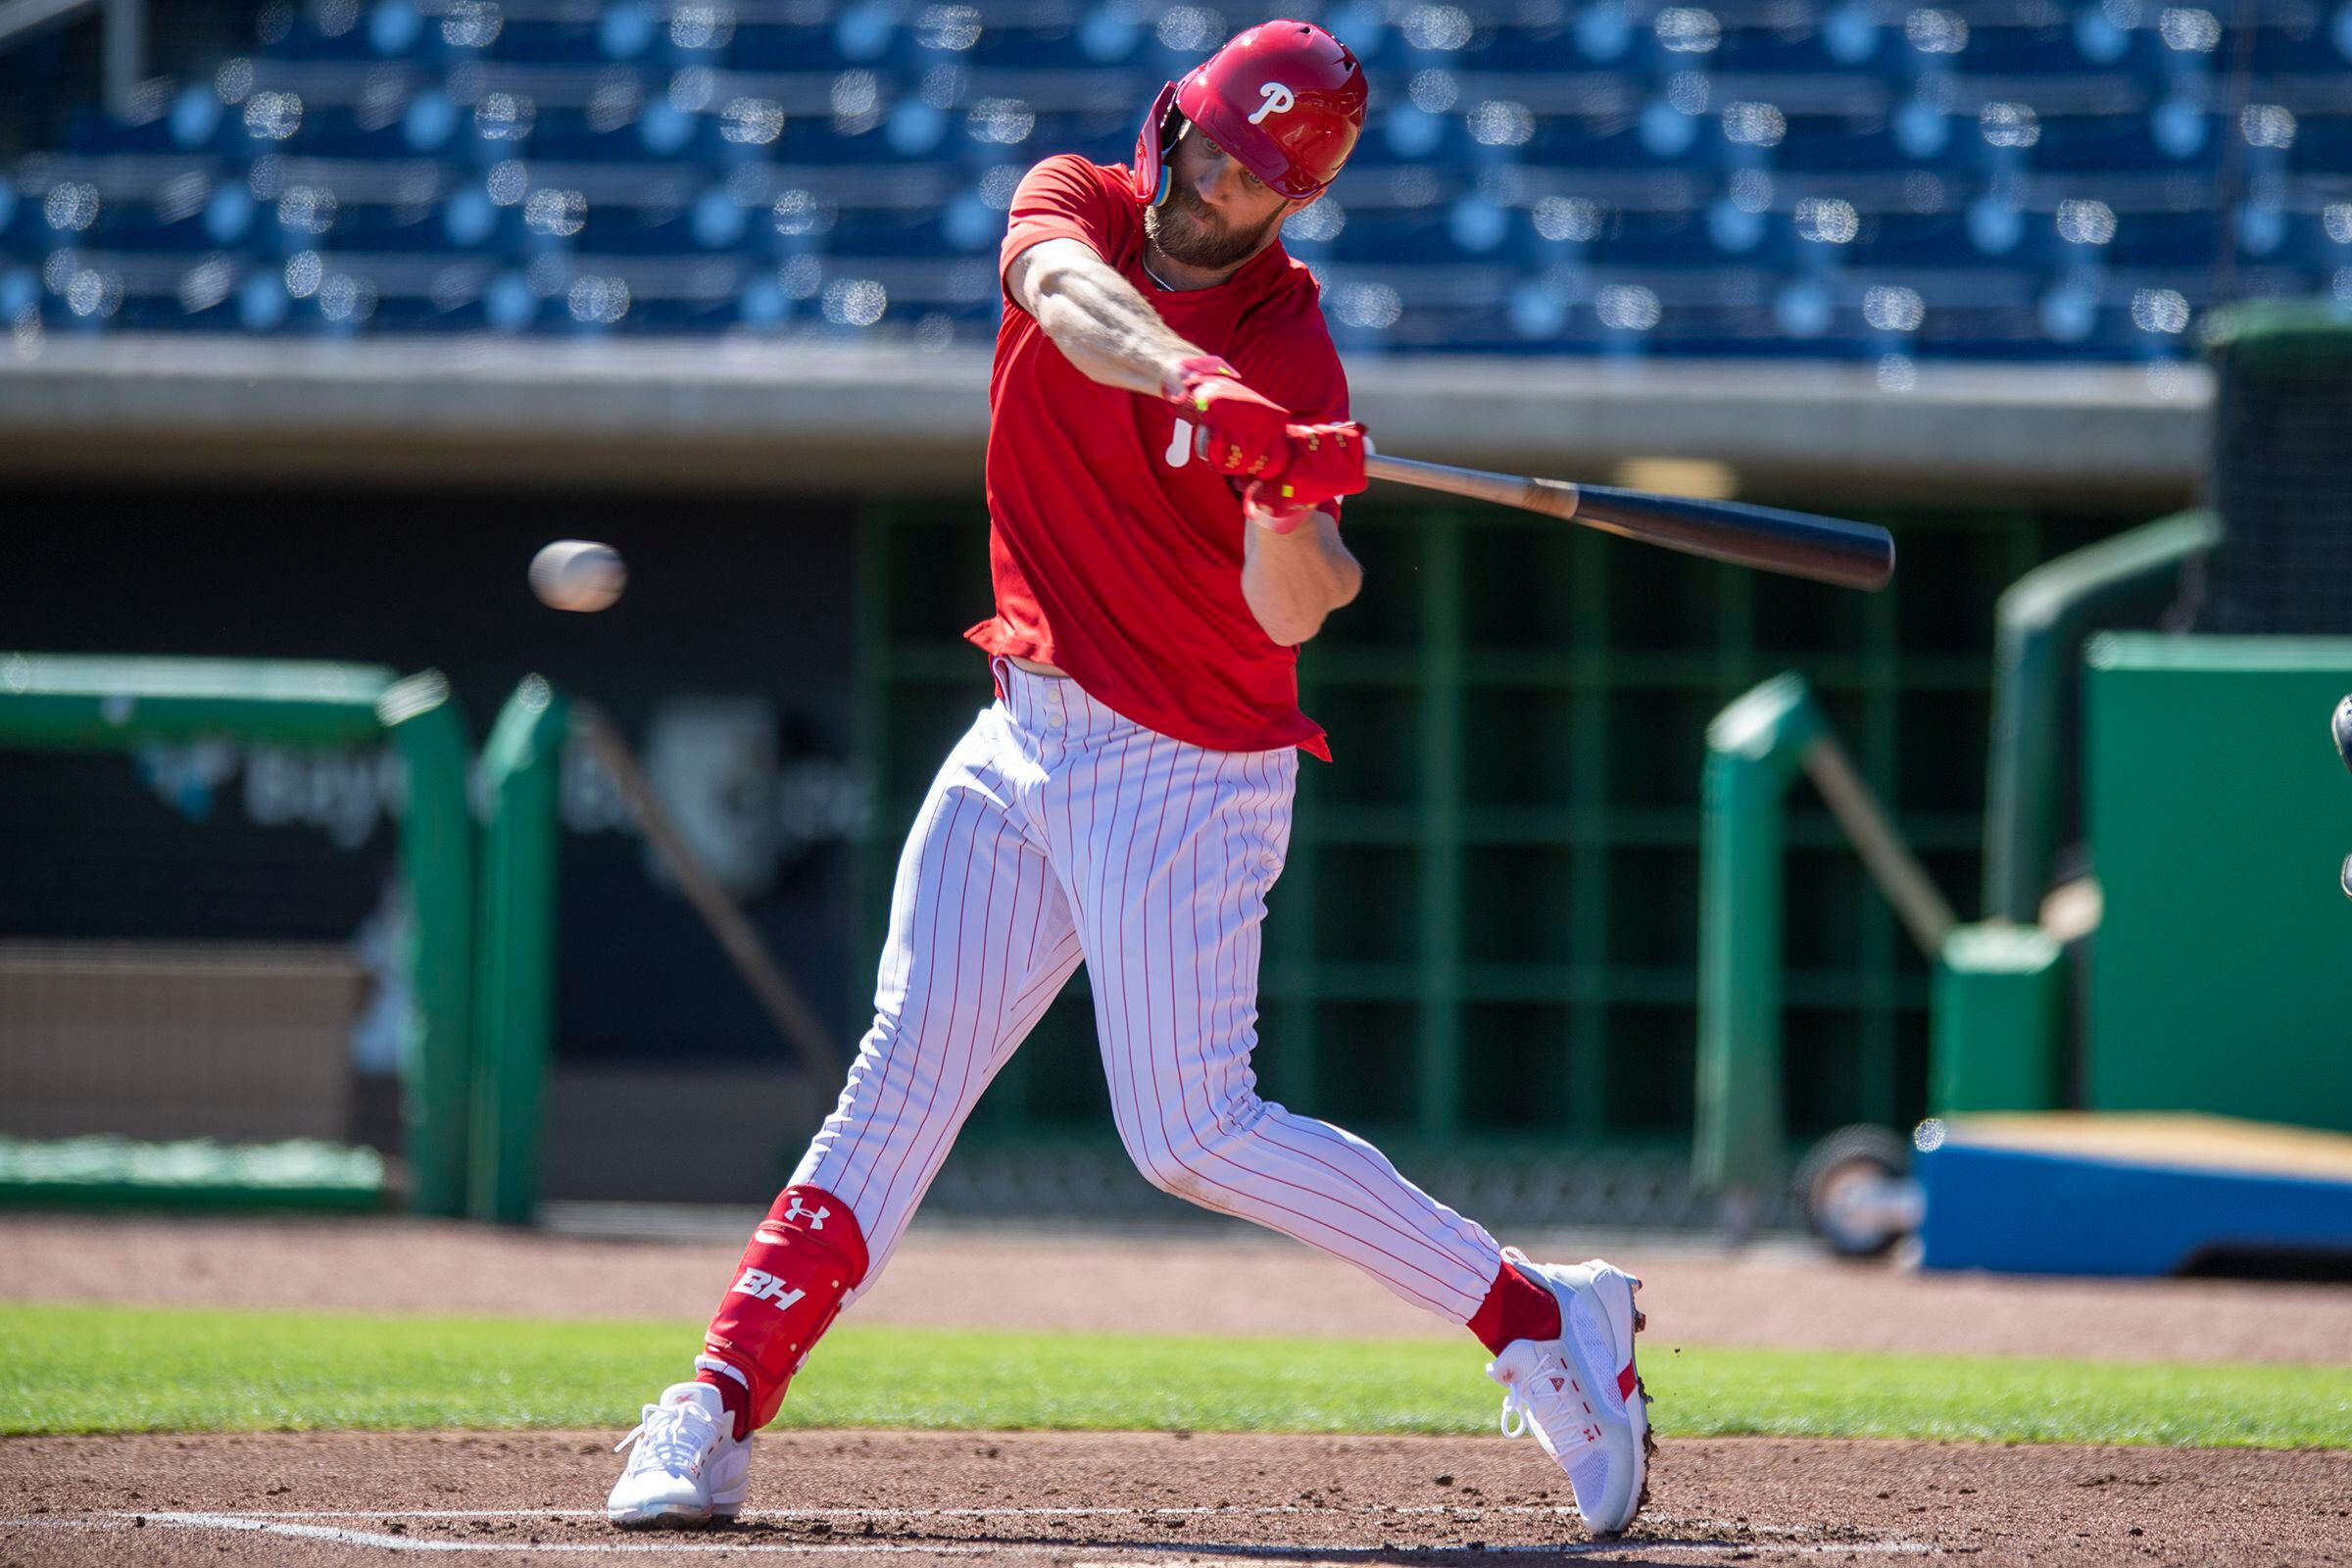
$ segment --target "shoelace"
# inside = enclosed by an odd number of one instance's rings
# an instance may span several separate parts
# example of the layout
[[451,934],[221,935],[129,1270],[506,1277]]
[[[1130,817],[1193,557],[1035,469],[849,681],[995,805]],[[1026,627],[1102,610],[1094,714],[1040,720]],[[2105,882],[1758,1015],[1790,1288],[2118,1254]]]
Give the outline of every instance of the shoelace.
[[1556,1358],[1547,1356],[1537,1361],[1524,1377],[1505,1386],[1498,1424],[1501,1434],[1512,1439],[1522,1436],[1543,1421],[1543,1413],[1537,1409],[1537,1399],[1546,1399],[1560,1407],[1556,1414],[1564,1422],[1567,1416],[1565,1394],[1540,1388],[1541,1378],[1547,1366],[1565,1372]]
[[718,1424],[699,1406],[690,1404],[643,1406],[640,1423],[613,1447],[616,1453],[638,1443],[637,1452],[631,1456],[631,1469],[650,1462],[669,1471],[692,1470],[714,1444]]

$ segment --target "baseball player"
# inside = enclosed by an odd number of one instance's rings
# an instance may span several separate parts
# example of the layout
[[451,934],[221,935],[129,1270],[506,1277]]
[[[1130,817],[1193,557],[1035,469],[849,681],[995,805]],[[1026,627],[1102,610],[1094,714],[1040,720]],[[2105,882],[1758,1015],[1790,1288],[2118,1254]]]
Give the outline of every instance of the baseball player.
[[1596,1535],[1622,1531],[1646,1497],[1647,1407],[1635,1368],[1636,1281],[1610,1264],[1537,1265],[1406,1180],[1363,1140],[1258,1098],[1252,1075],[1260,925],[1287,849],[1298,753],[1329,759],[1321,731],[1297,706],[1296,652],[1361,584],[1338,524],[1342,497],[1363,488],[1365,448],[1310,274],[1279,243],[1284,219],[1316,201],[1351,152],[1368,94],[1356,57],[1319,26],[1278,20],[1246,30],[1157,97],[1128,167],[1048,157],[1016,188],[1000,261],[1006,307],[995,354],[986,475],[996,613],[966,634],[989,657],[998,695],[946,760],[909,833],[897,874],[873,1019],[839,1101],[742,1255],[686,1381],[646,1406],[607,1513],[618,1525],[699,1525],[735,1516],[746,1498],[750,1445],[835,1316],[876,1279],[974,1103],[1081,962],[1087,964],[1117,1131],[1146,1177],[1177,1197],[1273,1228],[1351,1263],[1405,1300],[1467,1328],[1492,1351],[1506,1434],[1534,1430]]

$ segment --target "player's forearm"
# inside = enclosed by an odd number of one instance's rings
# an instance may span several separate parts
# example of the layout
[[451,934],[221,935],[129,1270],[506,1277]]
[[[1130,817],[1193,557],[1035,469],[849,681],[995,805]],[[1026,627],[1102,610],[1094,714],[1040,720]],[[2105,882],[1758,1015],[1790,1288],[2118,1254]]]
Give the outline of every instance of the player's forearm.
[[1363,572],[1327,515],[1319,514],[1288,534],[1275,534],[1253,523],[1250,524],[1242,576],[1244,599],[1270,640],[1282,646],[1298,647],[1312,638],[1333,611],[1352,601],[1360,590]]
[[1177,367],[1204,352],[1171,330],[1144,297],[1114,270],[1095,257],[1058,258],[1036,281],[1036,317],[1041,328],[1073,365],[1095,381],[1149,395],[1162,394]]

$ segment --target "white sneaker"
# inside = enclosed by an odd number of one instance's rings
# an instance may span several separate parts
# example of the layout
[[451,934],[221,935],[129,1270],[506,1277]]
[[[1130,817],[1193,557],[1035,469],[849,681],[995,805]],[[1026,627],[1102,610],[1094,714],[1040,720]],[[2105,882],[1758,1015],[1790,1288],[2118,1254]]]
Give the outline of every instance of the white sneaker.
[[659,1402],[643,1406],[640,1424],[615,1448],[634,1446],[626,1467],[608,1497],[607,1518],[622,1527],[701,1527],[716,1520],[731,1520],[740,1512],[747,1494],[750,1441],[733,1438],[733,1422],[716,1389],[702,1383],[681,1383],[664,1390]]
[[1557,1341],[1514,1341],[1488,1366],[1489,1375],[1505,1389],[1500,1426],[1507,1437],[1533,1430],[1543,1447],[1566,1472],[1580,1511],[1594,1537],[1616,1536],[1630,1524],[1647,1501],[1647,1465],[1651,1447],[1647,1404],[1635,1362],[1635,1337],[1646,1322],[1633,1302],[1642,1283],[1601,1259],[1574,1265],[1533,1264],[1513,1248],[1504,1258],[1549,1288],[1558,1300],[1563,1328]]

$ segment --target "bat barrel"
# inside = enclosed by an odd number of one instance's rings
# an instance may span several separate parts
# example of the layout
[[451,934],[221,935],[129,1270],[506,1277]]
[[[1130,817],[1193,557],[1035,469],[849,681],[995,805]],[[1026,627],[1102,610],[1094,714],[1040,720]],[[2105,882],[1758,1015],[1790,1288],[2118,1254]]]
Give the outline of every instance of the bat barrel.
[[1895,553],[1891,535],[1879,526],[1734,502],[1694,500],[1581,484],[1575,520],[1626,537],[1720,561],[1865,590],[1884,588],[1893,572]]
[[1716,561],[1867,590],[1882,588],[1891,577],[1895,556],[1891,535],[1878,526],[1727,501],[1698,500],[1513,475],[1367,452],[1367,476],[1541,513],[1624,537]]

